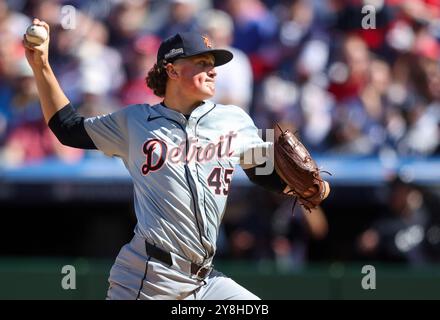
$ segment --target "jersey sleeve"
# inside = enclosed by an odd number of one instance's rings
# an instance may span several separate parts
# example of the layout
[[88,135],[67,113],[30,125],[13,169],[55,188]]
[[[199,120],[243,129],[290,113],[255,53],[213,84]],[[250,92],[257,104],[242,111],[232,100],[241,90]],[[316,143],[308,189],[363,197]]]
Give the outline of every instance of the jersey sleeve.
[[248,114],[240,108],[233,106],[236,108],[234,113],[238,122],[233,121],[239,124],[236,139],[237,143],[234,149],[235,155],[239,160],[240,165],[243,169],[247,169],[266,163],[270,158],[272,147],[272,142],[266,142],[261,138],[261,134]]
[[109,156],[117,156],[122,158],[126,158],[128,154],[129,133],[127,124],[128,112],[128,107],[124,108],[124,109],[105,115],[85,119],[84,126],[91,139],[99,150]]

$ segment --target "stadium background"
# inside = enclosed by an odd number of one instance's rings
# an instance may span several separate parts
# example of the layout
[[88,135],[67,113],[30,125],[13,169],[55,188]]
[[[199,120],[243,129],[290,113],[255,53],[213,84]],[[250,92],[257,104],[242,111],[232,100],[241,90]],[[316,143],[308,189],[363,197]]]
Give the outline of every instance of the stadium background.
[[[216,0],[116,1],[0,0],[0,290],[1,299],[103,299],[109,270],[121,246],[131,238],[135,221],[130,180],[119,160],[106,158],[98,153],[71,149],[60,145],[44,124],[31,71],[25,61],[20,39],[33,16],[51,24],[51,64],[66,94],[83,115],[90,116],[111,112],[131,103],[157,103],[157,98],[145,87],[144,78],[153,61],[160,40],[178,31],[198,29],[210,36],[216,46],[234,48],[235,61],[219,70],[216,101],[239,105],[249,113],[260,128],[271,128],[276,121],[296,131],[323,168],[331,172],[332,193],[320,210],[306,216],[298,207],[291,215],[292,201],[269,193],[249,183],[241,171],[236,171],[218,246],[216,266],[262,297],[268,299],[322,299],[439,298],[440,222],[440,2],[436,0],[392,0],[378,1],[344,0],[308,1]],[[63,265],[74,265],[77,271],[77,290],[62,290]],[[362,290],[363,265],[376,266],[376,290]],[[375,6],[374,29],[363,29],[366,5]]]

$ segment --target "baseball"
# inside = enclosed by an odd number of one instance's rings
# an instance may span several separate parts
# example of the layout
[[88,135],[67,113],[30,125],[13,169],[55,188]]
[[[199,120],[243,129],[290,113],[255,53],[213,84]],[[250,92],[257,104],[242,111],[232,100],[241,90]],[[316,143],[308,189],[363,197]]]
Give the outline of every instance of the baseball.
[[47,38],[48,37],[48,33],[46,29],[42,26],[36,25],[30,25],[26,31],[26,38],[30,43],[38,45],[42,44]]

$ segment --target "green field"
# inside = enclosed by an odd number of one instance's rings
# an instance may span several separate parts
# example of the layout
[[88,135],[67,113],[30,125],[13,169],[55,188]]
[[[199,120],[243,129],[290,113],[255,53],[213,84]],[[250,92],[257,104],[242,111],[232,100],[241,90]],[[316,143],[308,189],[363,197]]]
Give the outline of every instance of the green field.
[[[364,290],[361,285],[364,275],[361,271],[363,265],[347,265],[336,263],[325,265],[310,265],[299,271],[280,271],[271,263],[223,262],[217,262],[216,268],[264,299],[388,299],[440,299],[440,267],[434,266],[414,269],[406,267],[374,264],[376,271],[376,289]],[[95,260],[76,258],[69,259],[15,258],[1,258],[0,263],[0,299],[104,299],[107,287],[107,278],[112,262],[108,260]],[[62,288],[62,281],[66,274],[61,273],[64,265],[71,265],[75,267],[76,273],[76,289],[66,290]]]

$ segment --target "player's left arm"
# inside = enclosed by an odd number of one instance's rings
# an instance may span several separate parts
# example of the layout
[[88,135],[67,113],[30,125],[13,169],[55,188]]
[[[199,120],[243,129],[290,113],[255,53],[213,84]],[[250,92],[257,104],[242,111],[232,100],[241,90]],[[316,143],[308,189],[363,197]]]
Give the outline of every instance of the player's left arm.
[[265,167],[268,165],[265,163],[255,167],[244,169],[245,173],[252,182],[270,191],[278,193],[283,193],[288,185],[280,178],[275,169],[270,175],[264,175],[258,174],[257,169]]
[[239,150],[240,164],[248,178],[254,183],[272,192],[283,193],[287,186],[287,184],[283,181],[274,168],[272,156],[273,154],[273,144],[270,142],[265,142],[258,133],[258,129],[249,115],[242,110],[235,106],[234,112],[236,112],[235,116],[239,119],[240,127],[237,134],[237,138],[240,143]]

